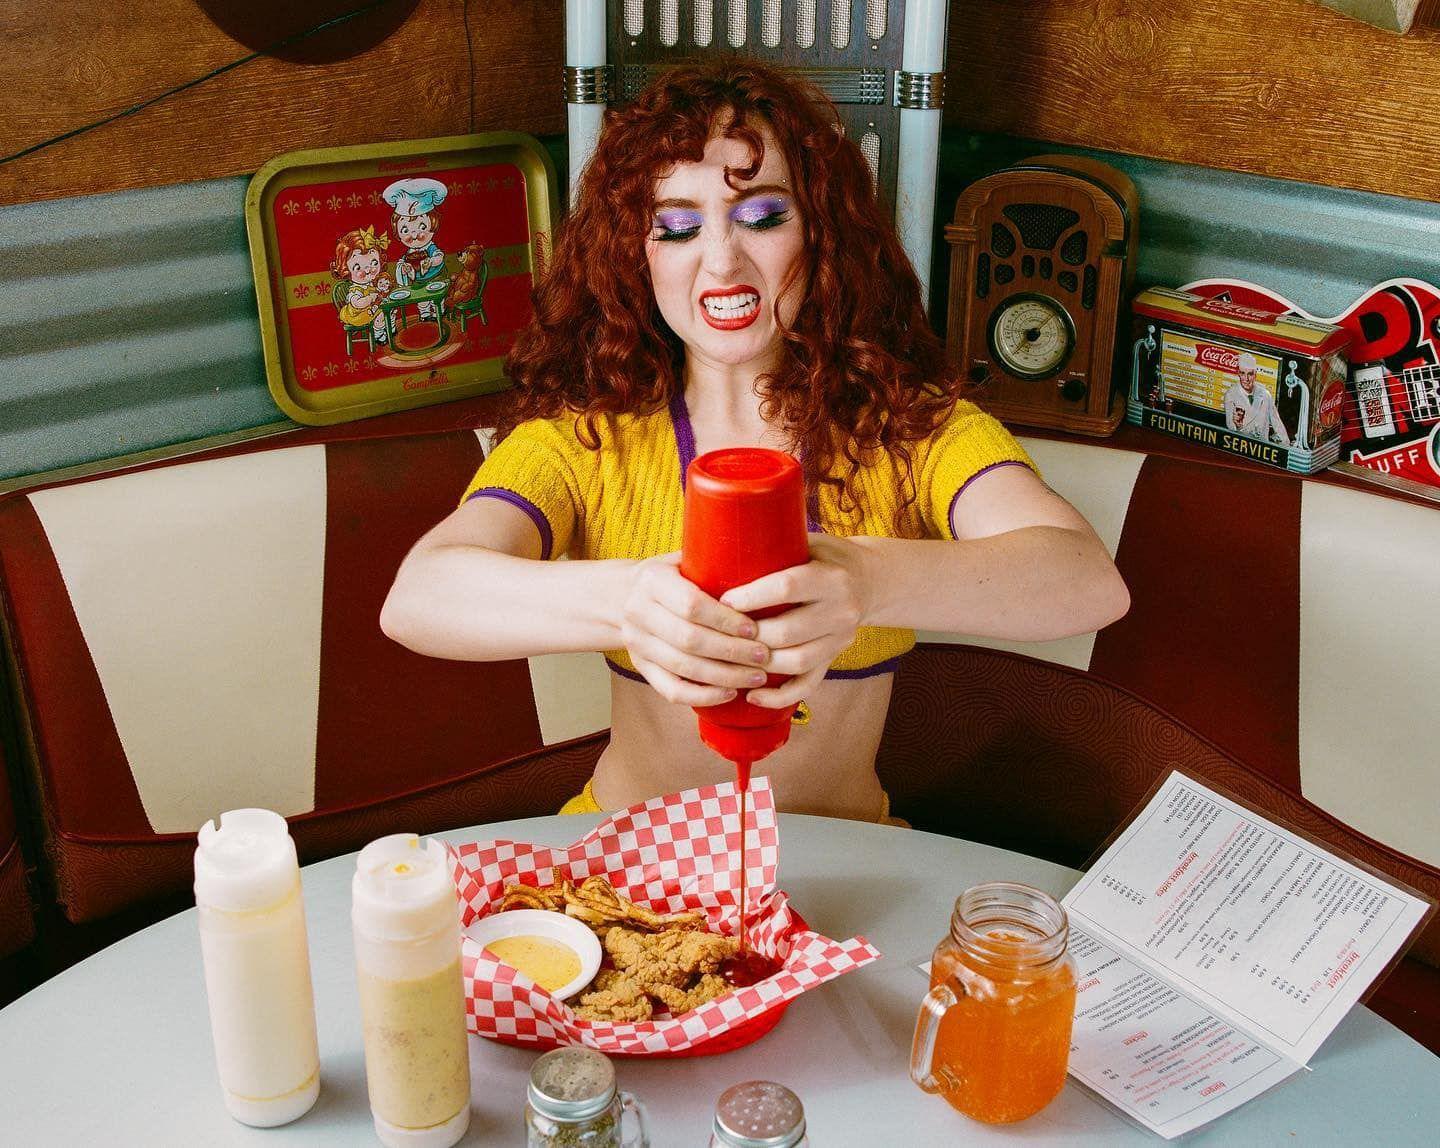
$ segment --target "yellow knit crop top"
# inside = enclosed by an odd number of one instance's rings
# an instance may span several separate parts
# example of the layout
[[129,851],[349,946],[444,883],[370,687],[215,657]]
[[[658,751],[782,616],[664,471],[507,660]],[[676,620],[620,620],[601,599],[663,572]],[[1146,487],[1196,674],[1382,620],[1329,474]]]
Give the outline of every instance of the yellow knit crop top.
[[[462,498],[493,497],[508,501],[529,515],[539,532],[544,559],[565,554],[578,559],[645,558],[681,549],[684,473],[695,453],[694,437],[683,395],[676,395],[667,408],[647,415],[616,415],[596,419],[600,450],[589,450],[576,436],[574,416],[532,420],[517,427],[483,462]],[[997,420],[961,400],[932,436],[910,447],[917,494],[896,526],[896,510],[903,497],[904,469],[887,454],[857,474],[854,486],[857,506],[843,514],[837,491],[825,485],[811,501],[809,528],[843,536],[863,535],[894,538],[952,538],[951,508],[970,481],[993,467],[1014,463],[1036,468],[1024,450]],[[826,677],[854,678],[894,671],[899,658],[915,645],[913,630],[861,626],[854,641],[835,658]],[[640,679],[624,649],[605,653],[612,670]]]

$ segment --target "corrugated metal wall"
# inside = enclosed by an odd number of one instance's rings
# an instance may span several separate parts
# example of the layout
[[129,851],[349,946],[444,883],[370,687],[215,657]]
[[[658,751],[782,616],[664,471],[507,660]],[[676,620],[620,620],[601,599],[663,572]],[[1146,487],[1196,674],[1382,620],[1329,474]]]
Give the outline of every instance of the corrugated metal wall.
[[0,312],[0,478],[61,468],[284,421],[266,389],[243,215],[246,179],[237,178],[100,196],[27,204],[0,211],[0,264],[4,269]]
[[[1402,275],[1440,284],[1440,204],[1226,172],[1002,137],[948,133],[942,138],[938,203],[947,223],[959,192],[972,181],[1019,160],[1044,152],[1088,155],[1118,167],[1133,179],[1139,190],[1141,223],[1137,286],[1175,286],[1202,278],[1232,276],[1264,284],[1320,317],[1339,314],[1377,282]],[[936,268],[948,275],[948,251],[942,259],[937,249]]]
[[[119,194],[30,204],[0,211],[0,481],[260,428],[288,426],[266,388],[243,218],[244,179],[231,179]],[[1138,183],[1142,206],[1139,282],[1174,285],[1197,278],[1231,274],[1262,282],[1319,314],[1339,313],[1378,280],[1404,274],[1440,283],[1440,205],[1187,167],[1102,153],[1088,153],[1119,166]],[[947,222],[959,191],[972,180],[1038,151],[1071,150],[1005,137],[947,133],[942,142],[939,216]],[[937,226],[935,299],[943,300],[949,255]],[[545,140],[565,184],[563,137]]]
[[[245,177],[35,203],[0,209],[0,488],[11,479],[229,436],[294,427],[273,403],[266,384],[255,297],[244,224]],[[566,152],[563,136],[541,141],[563,174]]]

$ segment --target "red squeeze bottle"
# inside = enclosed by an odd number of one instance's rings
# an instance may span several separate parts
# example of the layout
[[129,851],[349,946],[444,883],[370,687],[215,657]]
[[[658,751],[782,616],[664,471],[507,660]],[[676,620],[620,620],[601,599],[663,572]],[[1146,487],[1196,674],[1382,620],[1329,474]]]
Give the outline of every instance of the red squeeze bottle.
[[[799,463],[787,453],[761,448],[731,448],[708,452],[692,461],[687,471],[685,511],[680,573],[713,597],[770,573],[809,562],[803,477]],[[726,703],[695,708],[701,740],[719,755],[736,764],[740,789],[748,789],[750,766],[782,746],[789,738],[792,710],[757,707],[741,695]],[[754,612],[759,619],[783,612],[785,604]],[[773,688],[788,679],[783,675],[767,674],[767,685]]]

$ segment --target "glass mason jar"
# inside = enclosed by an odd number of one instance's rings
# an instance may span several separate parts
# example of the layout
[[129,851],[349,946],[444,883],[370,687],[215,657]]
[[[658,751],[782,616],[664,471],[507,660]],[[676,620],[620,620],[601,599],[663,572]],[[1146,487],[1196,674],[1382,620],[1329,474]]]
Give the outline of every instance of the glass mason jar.
[[924,999],[917,1023],[910,1067],[912,1079],[926,1092],[939,1093],[957,1110],[987,1124],[1019,1121],[1039,1111],[1058,1095],[1065,1082],[1076,996],[1075,965],[1067,950],[1068,922],[1063,908],[1049,895],[1020,883],[994,882],[973,886],[956,900],[948,935],[937,945],[932,958],[931,989]]
[[804,1110],[799,1098],[785,1086],[770,1081],[750,1081],[732,1086],[721,1095],[716,1105],[710,1148],[808,1148]]
[[[649,1148],[648,1128],[644,1106],[630,1094],[617,1091],[614,1068],[608,1058],[598,1051],[571,1045],[545,1053],[532,1064],[525,1115],[527,1148]],[[625,1136],[623,1126],[626,1113],[634,1117],[632,1135]]]

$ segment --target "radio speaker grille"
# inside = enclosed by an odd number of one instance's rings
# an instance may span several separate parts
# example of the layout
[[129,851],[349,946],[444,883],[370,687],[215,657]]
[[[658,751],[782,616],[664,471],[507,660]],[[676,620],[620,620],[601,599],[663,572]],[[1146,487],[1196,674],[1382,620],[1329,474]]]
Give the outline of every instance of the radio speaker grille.
[[1080,219],[1079,214],[1070,209],[1050,204],[1012,204],[1004,207],[1003,212],[1017,227],[1024,245],[1030,249],[1050,251],[1055,247],[1063,233],[1076,225]]

